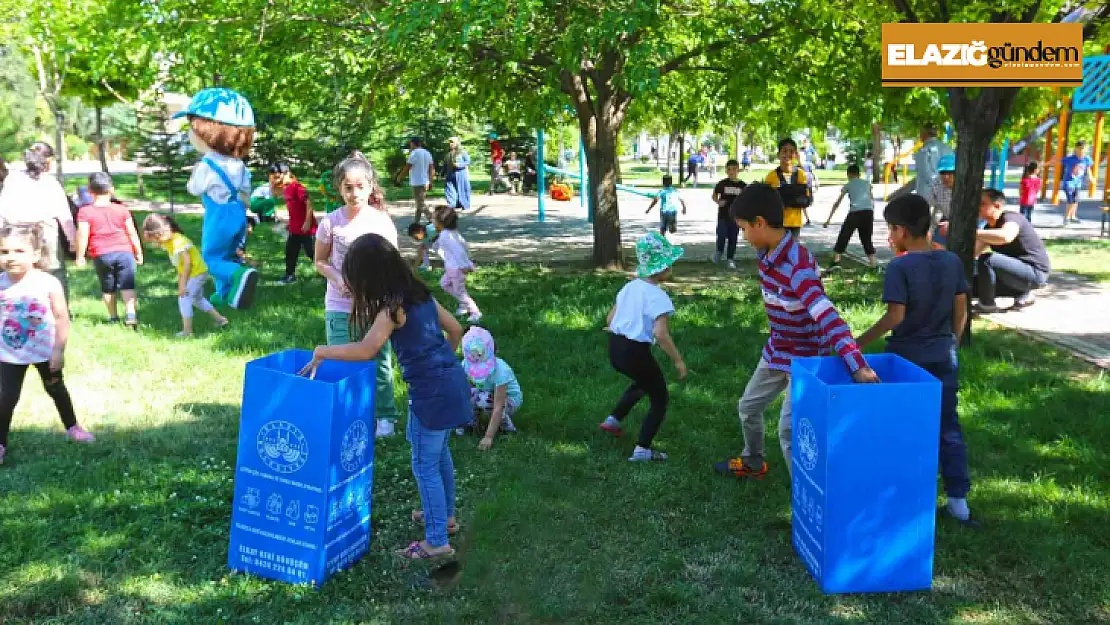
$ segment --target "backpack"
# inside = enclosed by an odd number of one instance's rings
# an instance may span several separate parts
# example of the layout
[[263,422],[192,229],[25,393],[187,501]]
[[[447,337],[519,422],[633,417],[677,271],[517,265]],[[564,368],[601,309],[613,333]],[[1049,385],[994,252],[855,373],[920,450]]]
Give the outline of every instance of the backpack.
[[812,197],[808,192],[808,186],[798,182],[798,168],[793,171],[790,182],[788,184],[780,168],[776,168],[775,172],[779,180],[779,185],[778,190],[783,202],[785,208],[792,208],[796,209],[807,208],[812,204]]

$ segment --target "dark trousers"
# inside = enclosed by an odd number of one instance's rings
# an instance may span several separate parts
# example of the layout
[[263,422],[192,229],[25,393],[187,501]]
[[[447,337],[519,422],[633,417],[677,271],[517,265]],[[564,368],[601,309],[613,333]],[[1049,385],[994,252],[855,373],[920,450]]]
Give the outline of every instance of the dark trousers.
[[726,252],[726,242],[727,244],[727,252],[726,256],[728,260],[734,260],[737,244],[739,232],[739,228],[734,220],[730,219],[719,219],[716,231],[716,250],[719,255]]
[[970,490],[970,480],[967,457],[967,452],[957,412],[959,377],[957,355],[953,352],[949,360],[941,363],[916,363],[939,380],[942,385],[939,454],[939,463],[947,497],[958,498],[965,498]]
[[682,181],[683,185],[692,178],[695,184],[697,184],[698,180],[697,176],[698,172],[698,168],[697,164],[691,163],[687,163],[687,172]]
[[853,233],[858,230],[860,241],[867,256],[875,255],[875,248],[872,241],[874,222],[874,213],[870,210],[863,211],[850,211],[841,227],[834,250],[838,254],[843,254],[846,250]]
[[996,296],[1000,295],[1004,296],[1021,297],[1033,290],[1045,286],[1049,275],[1018,259],[998,253],[989,253],[980,256],[977,262],[976,291],[980,304],[987,305],[994,305]]
[[[24,380],[29,365],[0,363],[0,445],[6,446],[14,410],[19,401]],[[47,393],[53,400],[61,418],[63,425],[67,429],[77,424],[75,413],[70,395],[65,387],[61,371],[51,372],[47,362],[35,364]]]
[[620,335],[611,334],[609,340],[610,362],[614,369],[631,379],[632,383],[623,394],[612,412],[612,416],[622,422],[633,407],[647,394],[650,402],[649,411],[641,426],[638,442],[639,447],[649,448],[665,417],[669,399],[665,378],[651,351],[651,344],[632,340]]
[[1032,221],[1032,216],[1034,205],[1030,204],[1031,205],[1020,205],[1019,208],[1021,214],[1025,217],[1027,221]]
[[290,234],[285,244],[285,254],[286,276],[294,276],[297,262],[299,254],[302,250],[308,259],[312,261],[314,257],[314,245],[315,241],[313,235],[306,235]]

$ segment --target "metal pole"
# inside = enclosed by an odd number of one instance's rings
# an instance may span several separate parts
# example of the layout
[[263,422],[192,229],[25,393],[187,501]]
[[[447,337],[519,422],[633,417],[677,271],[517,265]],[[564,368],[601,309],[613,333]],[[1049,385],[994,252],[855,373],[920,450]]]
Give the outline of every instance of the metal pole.
[[585,161],[585,157],[584,142],[580,139],[579,164],[580,200],[580,206],[583,208],[587,208],[588,204],[587,197],[587,187]]
[[1009,139],[1004,139],[1002,149],[1000,156],[1000,187],[997,188],[1001,191],[1004,191],[1006,186],[1006,179],[1010,146]]
[[997,149],[993,147],[989,150],[989,154],[988,158],[990,162],[990,173],[989,188],[996,188],[997,176],[997,165],[998,161],[997,156]]
[[537,129],[537,161],[536,165],[537,177],[538,217],[539,222],[544,222],[545,218],[544,206],[545,198],[545,170],[544,147],[544,128]]
[[1053,179],[1054,182],[1052,200],[1053,206],[1057,203],[1063,173],[1062,170],[1062,158],[1066,155],[1069,130],[1071,107],[1071,98],[1065,98],[1060,112],[1060,116],[1057,147],[1054,159],[1056,166],[1056,170]]

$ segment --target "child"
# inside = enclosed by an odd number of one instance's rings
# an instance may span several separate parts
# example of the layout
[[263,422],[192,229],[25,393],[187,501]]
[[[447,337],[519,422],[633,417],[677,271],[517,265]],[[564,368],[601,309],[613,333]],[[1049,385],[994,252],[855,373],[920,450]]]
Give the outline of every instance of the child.
[[273,190],[275,186],[275,177],[271,173],[269,182],[255,188],[250,197],[249,209],[254,215],[256,221],[261,223],[276,222],[276,202],[273,196]]
[[300,372],[313,378],[318,367],[324,360],[365,361],[375,358],[387,340],[391,339],[409,389],[408,439],[412,447],[412,466],[423,508],[413,514],[413,518],[425,521],[425,539],[396,552],[398,556],[411,560],[439,558],[455,554],[448,540],[449,528],[456,527],[454,469],[448,445],[451,430],[471,420],[470,392],[465,373],[454,355],[463,333],[459,323],[437,302],[390,242],[376,234],[366,234],[355,240],[347,252],[342,269],[342,280],[349,288],[353,302],[352,325],[363,338],[358,342],[342,345],[316,347],[312,361]]
[[523,400],[522,390],[513,370],[505,361],[495,356],[495,344],[492,336],[485,328],[471,327],[461,341],[464,360],[464,369],[470,382],[471,402],[475,412],[489,412],[490,420],[479,446],[482,451],[489,450],[499,430],[511,433],[517,432],[511,417],[521,408]]
[[209,314],[220,329],[230,323],[212,305],[204,296],[204,288],[208,278],[207,267],[198,250],[183,233],[180,227],[172,217],[155,213],[148,216],[143,223],[143,238],[149,242],[160,245],[167,253],[177,273],[177,291],[179,311],[182,318],[183,330],[175,335],[181,339],[193,336],[193,308]]
[[764,411],[776,397],[785,392],[778,428],[780,443],[789,473],[791,472],[791,427],[790,364],[792,358],[815,356],[833,350],[842,358],[857,382],[878,382],[878,377],[865,361],[848,328],[826,296],[812,255],[783,225],[784,206],[780,194],[771,186],[757,183],[748,186],[732,205],[731,213],[749,243],[759,251],[759,273],[764,302],[770,326],[770,336],[757,367],[738,405],[745,445],[740,457],[726,460],[715,465],[716,472],[743,478],[763,478],[769,469],[764,457]]
[[926,191],[923,196],[932,207],[932,217],[934,229],[933,240],[937,249],[943,249],[947,241],[948,222],[951,212],[951,201],[954,188],[956,163],[954,154],[943,154],[937,162],[937,177]]
[[[338,345],[360,341],[363,337],[350,322],[353,303],[349,290],[343,279],[342,269],[348,249],[362,235],[372,233],[382,236],[393,246],[397,247],[398,235],[396,227],[385,206],[384,195],[373,167],[363,154],[356,150],[333,169],[333,183],[343,199],[344,205],[328,214],[319,224],[314,255],[316,270],[327,279],[325,295],[325,322],[326,340],[329,345]],[[395,422],[399,416],[395,401],[393,366],[391,344],[387,341],[379,351],[374,363],[376,369],[375,410],[377,420],[375,437],[389,437],[395,434]]]
[[781,164],[766,176],[765,183],[773,188],[777,188],[784,205],[783,226],[796,240],[803,225],[803,214],[808,223],[807,207],[812,204],[812,195],[809,187],[806,172],[795,166],[794,161],[798,154],[797,144],[790,138],[784,138],[778,142],[778,157]]
[[77,215],[78,233],[76,265],[84,267],[86,253],[91,257],[100,283],[103,300],[108,312],[110,322],[119,323],[117,292],[123,297],[125,308],[125,325],[135,330],[137,323],[135,282],[136,266],[143,264],[143,252],[131,213],[125,206],[112,202],[113,186],[109,173],[97,172],[89,175],[88,188],[93,200],[92,204],[80,208]]
[[242,160],[249,155],[254,139],[254,114],[249,102],[237,92],[222,88],[204,89],[194,96],[186,109],[174,114],[173,118],[187,117],[190,125],[189,142],[205,155],[191,175],[186,188],[191,194],[201,197],[205,212],[202,236],[202,255],[215,280],[216,291],[212,298],[212,303],[238,309],[249,309],[254,303],[258,279],[258,272],[248,265],[245,250],[247,231],[246,213],[251,190],[249,173]]
[[445,270],[439,286],[459,301],[456,315],[465,315],[469,313],[468,321],[472,324],[478,323],[482,315],[476,303],[470,296],[466,288],[467,277],[477,269],[469,257],[465,239],[458,232],[458,217],[456,211],[449,206],[439,206],[435,212],[435,229],[441,233],[431,247],[443,258]]
[[302,251],[309,260],[313,261],[314,241],[317,228],[313,209],[306,189],[297,179],[286,163],[280,162],[270,166],[270,174],[274,189],[283,192],[288,216],[287,228],[288,234],[285,243],[285,276],[277,283],[285,285],[293,284],[296,280],[295,272],[298,256]]
[[429,247],[435,244],[440,234],[433,223],[425,224],[414,222],[408,226],[408,233],[411,238],[418,243],[418,255],[420,259],[419,270],[426,271],[431,269],[429,254]]
[[1035,161],[1027,163],[1019,185],[1019,200],[1020,212],[1028,221],[1032,222],[1032,214],[1041,186],[1041,180],[1038,174],[1039,164]]
[[510,194],[517,195],[521,194],[522,172],[522,163],[518,158],[516,152],[510,152],[509,158],[505,163],[505,167],[508,173],[508,177],[510,186]]
[[933,250],[928,237],[931,221],[929,205],[921,196],[907,195],[896,199],[885,208],[884,215],[889,227],[889,241],[894,251],[905,254],[888,263],[884,280],[883,300],[887,305],[887,313],[858,340],[861,348],[892,331],[886,345],[886,351],[897,354],[919,366],[940,380],[942,388],[939,460],[948,499],[946,510],[965,527],[976,528],[980,525],[971,516],[966,499],[970,486],[966,449],[957,413],[958,365],[956,350],[967,321],[967,285],[962,264],[956,254],[943,250]]
[[852,164],[847,167],[848,182],[843,188],[824,224],[825,229],[846,195],[849,199],[849,213],[842,225],[834,249],[833,267],[839,267],[842,255],[846,250],[849,241],[853,233],[858,229],[860,241],[868,258],[869,264],[872,268],[876,267],[876,254],[872,239],[874,220],[874,204],[871,183],[861,179],[859,165]]
[[0,260],[4,271],[0,276],[0,325],[3,339],[0,343],[0,465],[4,462],[7,451],[9,430],[28,366],[34,365],[42,380],[45,390],[54,402],[70,440],[85,443],[93,442],[95,438],[78,424],[71,398],[65,386],[62,374],[64,355],[70,328],[69,315],[61,284],[55,277],[39,269],[46,249],[40,226],[15,225],[0,228]]
[[649,232],[641,237],[636,244],[638,265],[637,278],[623,287],[607,317],[610,362],[613,368],[632,380],[610,415],[598,427],[618,437],[622,434],[620,425],[631,409],[647,394],[650,401],[649,411],[641,427],[638,441],[629,462],[665,461],[668,455],[652,448],[653,439],[665,418],[669,397],[665,378],[651,351],[651,344],[656,341],[671,359],[681,380],[687,376],[686,366],[669,333],[669,318],[675,311],[669,296],[658,284],[669,280],[672,266],[682,255],[683,249],[670,243],[660,234]]
[[718,221],[716,233],[716,250],[712,258],[713,264],[719,264],[723,254],[727,257],[728,269],[736,269],[734,261],[739,232],[735,222],[729,215],[729,210],[732,202],[742,191],[747,184],[739,179],[740,164],[734,159],[729,159],[726,164],[726,178],[719,181],[713,191],[712,198],[718,207]]
[[673,186],[673,178],[669,175],[663,175],[662,180],[663,187],[653,199],[645,213],[650,213],[658,202],[660,209],[660,234],[665,236],[668,231],[673,234],[676,230],[678,205],[682,205],[682,214],[686,214],[686,205],[679,193]]
[[1086,145],[1084,141],[1078,141],[1075,146],[1073,154],[1063,158],[1061,163],[1062,181],[1062,187],[1065,193],[1065,212],[1063,225],[1066,227],[1069,223],[1077,224],[1081,222],[1077,215],[1080,189],[1090,184],[1091,179],[1092,159],[1084,154]]

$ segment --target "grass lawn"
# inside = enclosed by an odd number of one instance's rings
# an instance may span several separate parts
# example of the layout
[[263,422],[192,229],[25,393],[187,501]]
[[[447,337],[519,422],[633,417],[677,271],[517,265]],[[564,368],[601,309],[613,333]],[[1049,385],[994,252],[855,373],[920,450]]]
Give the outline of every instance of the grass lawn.
[[[502,356],[517,370],[526,397],[516,437],[499,439],[492,452],[478,453],[476,437],[454,439],[462,530],[456,540],[462,572],[445,590],[427,590],[427,568],[397,563],[389,552],[421,536],[408,517],[418,500],[403,436],[378,444],[371,552],[318,590],[227,573],[226,556],[244,361],[288,347],[311,347],[323,341],[322,285],[302,262],[300,283],[290,287],[265,286],[255,311],[231,315],[232,326],[218,333],[199,317],[197,340],[174,340],[179,323],[169,265],[161,251],[152,251],[140,273],[142,331],[136,334],[104,324],[91,270],[74,273],[76,319],[65,370],[81,419],[101,440],[86,448],[67,444],[35,374],[29,374],[11,437],[10,463],[0,468],[0,624],[26,624],[399,623],[779,624],[1110,623],[1110,536],[1105,527],[1110,514],[1110,422],[1105,418],[1110,381],[1053,348],[1005,331],[977,327],[975,346],[963,352],[962,411],[975,485],[971,503],[987,528],[975,534],[943,521],[938,525],[935,587],[931,593],[824,597],[804,571],[790,544],[789,485],[768,416],[769,479],[750,484],[712,475],[711,462],[739,453],[741,441],[735,406],[765,340],[766,321],[752,277],[726,277],[679,265],[673,333],[693,372],[684,384],[673,380],[671,409],[657,441],[671,461],[650,467],[626,462],[635,438],[612,439],[595,428],[627,383],[608,367],[601,324],[624,275],[490,264],[476,275],[471,291],[484,310]],[[828,284],[831,295],[857,331],[879,315],[877,276],[846,271]],[[270,279],[277,276],[279,244],[267,228],[250,245]],[[200,221],[185,217],[186,227],[196,235]],[[629,418],[634,433],[646,407]]]
[[1100,239],[1050,239],[1045,241],[1052,263],[1053,271],[1065,271],[1077,274],[1094,281],[1105,283],[1110,282],[1110,240]]

